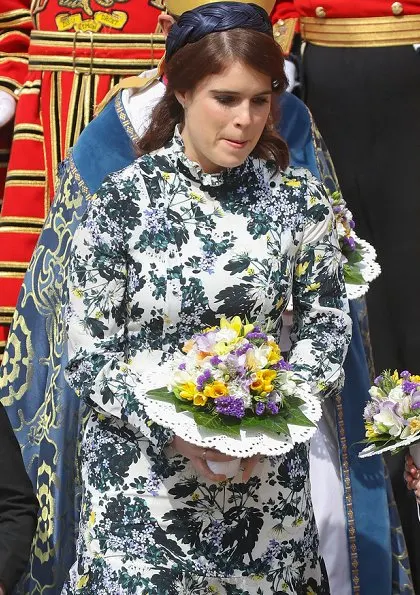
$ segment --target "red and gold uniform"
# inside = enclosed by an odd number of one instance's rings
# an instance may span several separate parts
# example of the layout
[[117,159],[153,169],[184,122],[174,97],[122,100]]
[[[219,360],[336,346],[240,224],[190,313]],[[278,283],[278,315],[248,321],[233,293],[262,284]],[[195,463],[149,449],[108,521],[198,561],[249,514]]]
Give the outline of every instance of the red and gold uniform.
[[[345,199],[354,216],[359,234],[375,246],[382,273],[367,295],[370,334],[376,371],[380,373],[383,369],[418,370],[420,349],[420,278],[417,272],[420,260],[419,222],[420,210],[420,0],[278,0],[272,14],[277,34],[286,49],[290,48],[294,32],[298,31],[306,43],[302,58],[304,96],[331,154]],[[404,458],[403,454],[390,457],[388,465],[407,545],[416,594],[420,592],[420,538],[415,500],[407,490],[402,477]]]
[[15,96],[18,100],[14,125],[12,149],[6,175],[8,152],[7,128],[0,129],[0,181],[5,176],[5,185],[0,222],[0,358],[22,280],[54,193],[54,185],[58,165],[93,116],[95,107],[121,77],[137,73],[156,65],[164,52],[164,36],[155,33],[159,10],[146,0],[31,0],[1,0],[0,17],[0,89]]

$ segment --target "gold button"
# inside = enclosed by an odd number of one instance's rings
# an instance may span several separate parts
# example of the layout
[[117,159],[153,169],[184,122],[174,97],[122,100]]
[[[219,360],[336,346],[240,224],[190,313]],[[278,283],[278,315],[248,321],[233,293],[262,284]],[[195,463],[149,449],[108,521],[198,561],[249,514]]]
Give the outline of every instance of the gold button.
[[396,16],[401,15],[403,12],[404,11],[403,6],[401,2],[394,2],[391,7],[392,11],[392,13]]
[[316,17],[321,18],[325,18],[326,16],[326,12],[324,8],[325,7],[319,6],[317,8],[316,6],[315,13]]

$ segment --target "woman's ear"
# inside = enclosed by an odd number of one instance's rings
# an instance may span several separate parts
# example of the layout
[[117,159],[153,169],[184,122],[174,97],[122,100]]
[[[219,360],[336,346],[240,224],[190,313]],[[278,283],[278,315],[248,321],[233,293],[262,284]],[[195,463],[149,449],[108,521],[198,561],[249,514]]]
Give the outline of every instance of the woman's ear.
[[180,91],[175,91],[175,96],[177,100],[183,109],[185,109],[186,99],[186,93],[178,92]]
[[166,39],[168,35],[171,28],[175,22],[175,20],[171,15],[164,13],[163,13],[159,15],[158,20],[159,25]]

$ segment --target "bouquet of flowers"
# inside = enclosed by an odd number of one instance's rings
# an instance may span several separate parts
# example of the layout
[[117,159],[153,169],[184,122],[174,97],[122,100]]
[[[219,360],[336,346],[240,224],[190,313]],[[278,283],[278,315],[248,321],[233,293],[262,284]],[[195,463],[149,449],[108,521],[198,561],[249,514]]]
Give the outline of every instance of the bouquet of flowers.
[[349,299],[355,299],[365,294],[369,287],[369,283],[379,276],[381,270],[379,265],[376,261],[376,253],[373,247],[367,242],[359,238],[355,232],[355,223],[352,215],[341,195],[337,190],[329,195],[335,217],[340,246],[344,261],[343,265],[346,287]]
[[385,371],[375,379],[374,383],[369,392],[372,398],[366,406],[364,413],[366,432],[366,442],[370,445],[360,453],[361,458],[389,451],[395,451],[403,447],[411,445],[410,449],[414,459],[418,459],[420,464],[420,451],[417,444],[420,440],[420,376],[412,375],[409,371],[397,372]]
[[297,443],[309,440],[315,431],[315,423],[321,417],[321,409],[317,399],[310,394],[309,387],[294,374],[292,367],[283,357],[273,337],[257,325],[242,322],[238,316],[230,321],[222,317],[219,326],[208,328],[195,335],[183,345],[184,354],[173,359],[166,387],[146,391],[144,403],[149,417],[195,444],[216,448],[222,452],[242,458],[256,454],[278,455],[287,452]]

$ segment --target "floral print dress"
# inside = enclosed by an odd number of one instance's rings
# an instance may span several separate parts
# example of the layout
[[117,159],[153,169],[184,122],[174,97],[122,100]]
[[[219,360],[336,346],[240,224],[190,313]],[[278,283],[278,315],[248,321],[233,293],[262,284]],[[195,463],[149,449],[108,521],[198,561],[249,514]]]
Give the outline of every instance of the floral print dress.
[[339,388],[342,378],[341,368],[350,338],[351,323],[347,313],[340,254],[330,205],[322,187],[307,170],[293,168],[278,173],[270,162],[249,157],[241,167],[208,175],[186,157],[178,130],[168,146],[136,160],[132,165],[106,179],[91,203],[74,237],[67,314],[69,360],[66,379],[91,408],[81,448],[84,489],[77,559],[62,593],[86,595],[138,594],[303,595],[328,593],[310,498],[307,445],[298,446],[285,456],[261,459],[247,484],[238,477],[215,485],[196,474],[190,462],[171,448],[172,432],[149,420],[135,395],[141,388],[145,354],[156,354],[156,387],[164,384],[158,365],[194,333],[223,316],[237,315],[272,325],[272,332],[280,334],[282,311],[293,295],[295,316],[290,362],[321,397]]

